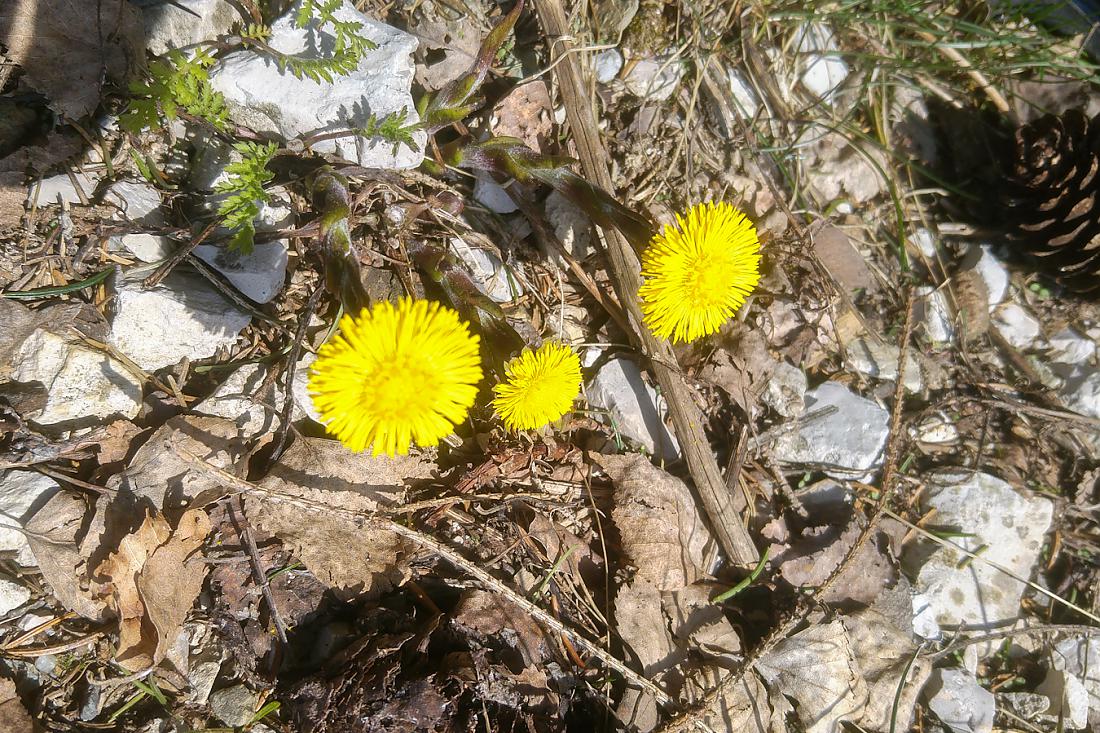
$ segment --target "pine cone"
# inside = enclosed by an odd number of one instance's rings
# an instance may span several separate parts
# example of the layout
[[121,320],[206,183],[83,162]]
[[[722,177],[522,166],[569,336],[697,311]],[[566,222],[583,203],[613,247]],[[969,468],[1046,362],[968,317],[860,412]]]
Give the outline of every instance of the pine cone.
[[1007,167],[1008,180],[1002,198],[1008,242],[1011,249],[1030,258],[1040,269],[1070,291],[1093,297],[1100,296],[1100,114],[1090,120],[1081,110],[1070,110],[1059,116],[1050,114],[1017,129],[1013,155]]

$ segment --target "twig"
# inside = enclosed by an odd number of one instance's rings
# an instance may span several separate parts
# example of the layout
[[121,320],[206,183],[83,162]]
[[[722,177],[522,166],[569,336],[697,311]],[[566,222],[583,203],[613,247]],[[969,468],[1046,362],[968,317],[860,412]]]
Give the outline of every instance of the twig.
[[1011,107],[1002,94],[992,85],[987,77],[980,71],[954,47],[939,43],[932,34],[922,31],[916,31],[915,35],[930,44],[939,52],[962,67],[971,78],[999,111],[1008,116],[1014,117]]
[[285,369],[284,384],[284,403],[280,416],[280,422],[275,443],[275,447],[269,459],[268,465],[273,465],[282,455],[290,427],[290,423],[295,400],[293,389],[296,367],[306,330],[319,301],[321,295],[324,291],[324,287],[318,284],[299,317],[299,323],[295,333]]
[[[858,552],[876,530],[879,522],[884,515],[894,516],[885,505],[892,494],[900,436],[900,427],[904,390],[903,374],[907,359],[913,324],[914,290],[910,285],[907,296],[905,322],[899,357],[898,377],[895,391],[890,434],[885,456],[885,465],[878,501],[870,519],[841,561],[813,594],[810,600],[821,598],[847,570]],[[692,727],[701,726],[700,714],[709,709],[728,691],[734,688],[764,655],[785,639],[804,621],[813,605],[807,602],[802,604],[805,610],[792,613],[749,653],[731,674],[724,679],[695,706],[660,729],[660,733],[680,733]]]
[[[719,545],[733,564],[754,566],[760,557],[736,510],[703,428],[703,419],[689,388],[683,379],[670,344],[658,339],[646,328],[637,326],[642,320],[637,294],[641,284],[639,263],[632,247],[618,231],[610,228],[601,230],[610,271],[620,303],[635,326],[631,334],[639,349],[649,360],[669,409],[684,458],[696,488],[703,512]],[[585,173],[597,185],[609,191],[614,190],[608,170],[608,161],[586,93],[586,87],[575,55],[566,55],[573,44],[564,38],[569,35],[569,25],[560,0],[539,0],[536,4],[539,19],[547,38],[554,42],[552,52],[555,58],[565,58],[559,64],[557,78],[576,147]]]
[[[235,494],[228,505],[231,520],[237,525],[237,529],[243,545],[247,550],[254,579],[260,588],[271,615],[272,624],[275,628],[277,636],[284,650],[288,642],[286,629],[270,588],[266,573],[260,560],[257,546],[244,510],[244,505],[239,494]],[[273,671],[279,668],[279,654],[275,653],[271,661],[271,667]]]
[[157,285],[200,244],[205,241],[221,222],[221,218],[215,218],[196,236],[179,248],[149,276],[143,282],[144,287],[151,288]]
[[925,656],[935,662],[960,650],[970,646],[1012,637],[1060,633],[1072,635],[1100,636],[1100,628],[1082,625],[1062,624],[1045,624],[1032,627],[1017,629],[1010,629],[968,638],[951,644],[933,653]]

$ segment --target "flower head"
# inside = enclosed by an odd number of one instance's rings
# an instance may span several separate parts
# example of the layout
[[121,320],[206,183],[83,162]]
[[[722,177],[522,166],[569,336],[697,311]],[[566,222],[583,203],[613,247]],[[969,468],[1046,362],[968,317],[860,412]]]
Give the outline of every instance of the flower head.
[[482,375],[478,346],[479,340],[453,310],[434,302],[402,298],[396,306],[384,301],[355,315],[345,315],[340,322],[340,334],[320,348],[308,383],[313,402],[330,431],[354,452],[373,446],[373,454],[406,454],[412,441],[421,446],[433,446],[463,420],[475,400]]
[[553,342],[546,342],[537,350],[526,349],[505,366],[505,380],[492,388],[496,396],[492,404],[508,430],[519,430],[539,428],[559,418],[569,411],[580,390],[581,378],[579,358],[569,347]]
[[675,225],[666,225],[662,232],[654,237],[642,257],[642,274],[645,280],[639,293],[645,323],[655,335],[675,341],[691,341],[716,331],[744,302],[759,280],[759,242],[755,228],[742,212],[725,203],[708,203],[695,205],[684,218],[678,215]]

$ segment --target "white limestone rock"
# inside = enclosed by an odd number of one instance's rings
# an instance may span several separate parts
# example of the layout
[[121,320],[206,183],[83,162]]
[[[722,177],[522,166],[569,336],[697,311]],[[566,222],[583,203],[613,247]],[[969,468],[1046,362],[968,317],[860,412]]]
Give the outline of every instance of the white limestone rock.
[[456,237],[450,240],[451,249],[465,264],[478,288],[491,299],[498,303],[506,303],[523,294],[524,289],[495,254],[486,250],[472,247],[463,240]]
[[554,190],[547,198],[545,202],[546,217],[554,229],[555,234],[567,252],[575,259],[582,260],[593,252],[592,241],[592,220],[574,203]]
[[832,31],[827,25],[820,23],[807,23],[799,28],[795,35],[794,52],[802,57],[802,72],[799,79],[805,88],[823,101],[829,103],[833,101],[839,87],[849,75],[849,68],[841,57]]
[[268,372],[264,366],[259,364],[246,364],[232,372],[213,394],[194,407],[196,413],[218,417],[222,417],[236,422],[241,435],[254,436],[278,426],[278,413],[282,408],[284,394],[279,380],[264,396],[259,394],[260,387],[265,383]]
[[142,382],[119,362],[104,353],[70,341],[46,329],[38,329],[25,340],[13,356],[12,379],[21,382],[41,382],[47,389],[47,400],[43,409],[24,415],[27,419],[39,425],[63,425],[71,428],[89,425],[111,416],[135,417],[140,410],[142,398]]
[[924,691],[929,708],[951,733],[991,733],[996,709],[994,695],[980,686],[972,674],[962,669],[941,669],[934,670]]
[[[622,436],[639,445],[652,455],[667,460],[675,460],[679,455],[680,449],[676,437],[663,423],[668,410],[663,399],[659,399],[655,390],[645,382],[638,367],[629,360],[615,358],[603,365],[589,383],[586,390],[587,400],[593,410],[605,412],[598,418],[608,424]],[[594,349],[585,354],[585,364],[589,367],[600,353]]]
[[1036,692],[1045,696],[1051,702],[1044,715],[1048,721],[1056,724],[1061,720],[1066,730],[1082,730],[1088,726],[1090,695],[1083,682],[1075,676],[1062,670],[1052,669],[1047,674],[1043,682],[1036,688]]
[[90,170],[86,172],[74,171],[71,179],[68,173],[61,173],[44,179],[31,185],[27,200],[28,205],[35,202],[40,206],[45,206],[57,204],[61,202],[72,204],[81,204],[81,199],[76,186],[89,200],[94,193],[96,187],[104,176],[103,172]]
[[108,247],[111,251],[127,253],[139,260],[146,263],[157,263],[167,258],[173,253],[175,246],[169,237],[144,233],[133,233],[113,236],[108,239]]
[[825,473],[834,478],[866,478],[881,465],[882,456],[889,430],[889,413],[876,403],[853,393],[843,385],[835,382],[827,382],[806,393],[806,412],[812,412],[828,407],[837,408],[831,413],[803,423],[796,429],[780,436],[773,445],[773,455],[782,463],[821,466]]
[[154,55],[161,55],[172,49],[183,49],[204,41],[214,40],[219,36],[229,32],[234,23],[240,21],[240,15],[229,0],[175,0],[175,4],[166,2],[143,5],[142,12],[147,47]]
[[154,371],[176,363],[185,357],[193,361],[213,356],[219,347],[232,345],[251,317],[219,293],[204,279],[199,276],[183,272],[174,272],[154,288],[145,289],[140,279],[123,278],[117,284],[109,343],[147,371]]
[[195,256],[209,264],[221,273],[246,297],[259,304],[270,302],[283,288],[287,267],[289,246],[287,240],[276,240],[272,242],[254,245],[252,251],[246,254],[230,251],[226,248],[213,245],[200,245],[194,249]]
[[[887,382],[896,382],[900,352],[897,346],[867,338],[860,338],[846,345],[847,366],[859,373]],[[905,389],[911,393],[919,393],[923,386],[920,368],[914,356],[911,352],[906,361],[903,381]]]
[[14,553],[16,564],[25,567],[36,567],[38,563],[33,554],[24,534],[20,531],[12,528],[13,523],[24,524],[60,487],[52,478],[33,471],[10,470],[0,475],[0,512],[4,513],[0,521],[0,551]]
[[596,81],[602,84],[606,84],[613,80],[618,74],[622,67],[624,62],[623,57],[618,49],[612,48],[601,51],[594,56],[592,60],[593,69],[595,74]]
[[[352,75],[334,77],[332,83],[297,78],[288,70],[283,72],[271,58],[247,49],[227,55],[211,70],[211,86],[224,95],[232,120],[261,133],[273,133],[288,139],[319,132],[363,127],[372,114],[378,118],[405,110],[408,124],[418,121],[410,91],[414,70],[412,55],[418,43],[414,36],[379,22],[357,11],[347,0],[334,14],[339,20],[361,23],[360,34],[377,44],[377,48],[366,52]],[[392,142],[353,135],[316,143],[311,148],[320,153],[332,153],[364,167],[394,169],[417,167],[424,156],[401,144],[394,153]],[[295,26],[296,5],[286,14],[274,22],[268,45],[280,52],[302,58],[332,57],[333,36],[314,21],[305,29]],[[420,129],[412,135],[421,151],[426,143],[426,133]]]
[[517,211],[518,207],[504,187],[497,183],[488,174],[480,173],[476,178],[473,194],[475,199],[492,212],[499,214],[508,214]]
[[643,58],[635,64],[625,78],[625,84],[631,93],[641,98],[657,102],[668,99],[675,91],[679,85],[684,73],[683,66],[677,58],[670,56],[658,56],[653,58]]
[[1071,636],[1056,642],[1052,654],[1053,669],[1062,671],[1079,679],[1086,690],[1089,698],[1089,706],[1095,716],[1100,717],[1100,637]]
[[[987,474],[955,469],[936,471],[925,478],[926,489],[922,497],[922,512],[936,511],[934,524],[966,533],[950,540],[972,553],[985,546],[994,550],[996,562],[1021,577],[1029,578],[1038,559],[1044,536],[1051,522],[1053,503],[1047,498],[1025,496],[1003,480]],[[927,545],[931,553],[918,569],[913,567],[924,554],[916,550],[902,560],[915,575],[914,590],[929,599],[928,612],[940,626],[962,626],[987,629],[1018,618],[1020,600],[1026,586],[991,566],[980,562],[971,562],[959,567],[965,556],[953,549]]]
[[784,361],[777,361],[761,397],[764,404],[773,409],[780,415],[786,418],[796,418],[805,411],[805,398],[808,386],[806,375],[802,370]]
[[29,601],[31,597],[31,591],[20,584],[4,579],[0,579],[0,617],[3,617]]
[[164,218],[160,210],[162,201],[160,193],[154,186],[143,181],[121,180],[110,185],[104,195],[105,200],[118,207],[120,216],[125,220],[149,226],[157,226],[164,223]]
[[1047,356],[1053,364],[1071,366],[1084,365],[1093,361],[1097,354],[1097,344],[1095,340],[1082,335],[1072,328],[1065,328],[1047,339],[1048,352]]
[[975,270],[986,286],[989,305],[991,309],[1003,302],[1007,294],[1010,279],[1008,271],[1004,264],[993,254],[991,245],[981,244],[978,249],[980,253],[974,266]]
[[1062,389],[1062,395],[1067,407],[1077,413],[1086,416],[1100,419],[1100,369],[1094,368],[1079,368],[1076,373],[1067,379]]
[[997,307],[993,312],[993,321],[995,326],[1008,343],[1021,350],[1031,349],[1041,337],[1041,327],[1037,319],[1027,310],[1015,303],[1006,303]]
[[733,111],[742,119],[752,119],[759,109],[760,102],[756,92],[739,71],[733,68],[728,68],[727,73],[730,87],[736,106]]
[[292,392],[295,400],[294,421],[306,416],[319,424],[324,424],[324,420],[314,406],[309,393],[308,384],[312,364],[316,359],[316,354],[306,353],[298,361],[292,386]]
[[943,291],[929,286],[922,286],[916,290],[917,299],[915,309],[915,316],[924,328],[925,334],[932,343],[937,346],[951,343],[954,339],[955,331],[950,307],[946,296]]

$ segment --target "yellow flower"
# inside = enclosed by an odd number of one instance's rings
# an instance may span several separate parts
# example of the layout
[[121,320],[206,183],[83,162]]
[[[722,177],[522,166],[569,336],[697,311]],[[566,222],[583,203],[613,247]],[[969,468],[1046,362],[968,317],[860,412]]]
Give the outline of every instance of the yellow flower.
[[759,242],[754,225],[737,209],[725,203],[694,205],[685,218],[677,215],[676,225],[667,225],[660,234],[655,235],[642,257],[642,274],[645,280],[639,291],[644,322],[656,336],[678,342],[691,341],[717,331],[745,301],[759,281]]
[[581,378],[579,358],[569,347],[553,342],[546,342],[537,350],[526,349],[506,365],[504,382],[493,387],[494,394],[493,407],[509,431],[539,428],[561,417],[569,411],[580,390]]
[[453,310],[428,301],[402,298],[396,306],[384,301],[355,315],[345,315],[340,322],[341,333],[320,349],[308,383],[313,402],[330,431],[351,450],[359,452],[373,445],[373,454],[406,454],[413,440],[419,446],[435,445],[464,419],[475,400],[482,375],[478,346],[479,340]]

